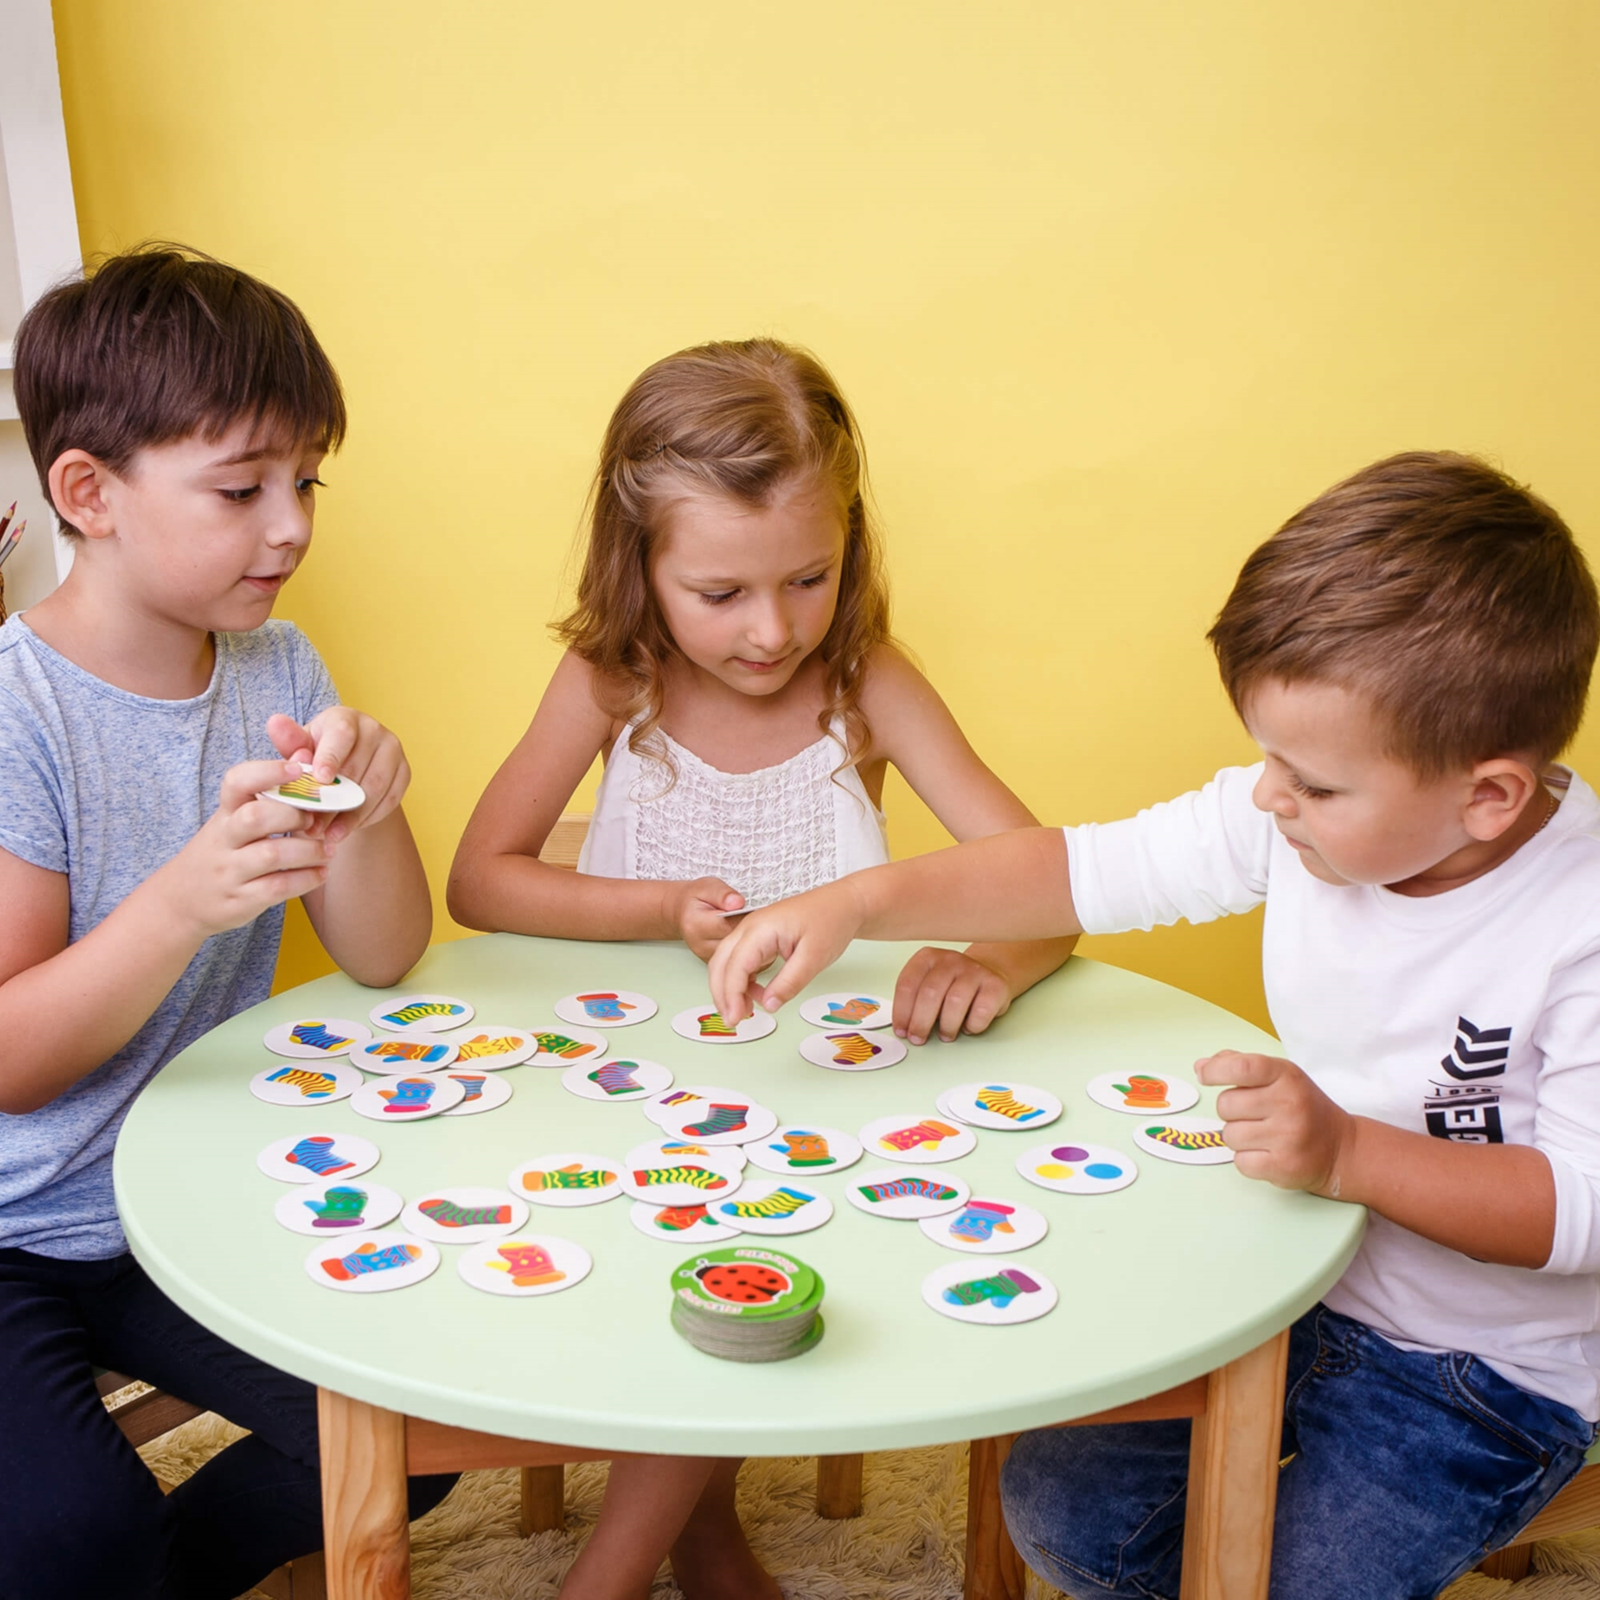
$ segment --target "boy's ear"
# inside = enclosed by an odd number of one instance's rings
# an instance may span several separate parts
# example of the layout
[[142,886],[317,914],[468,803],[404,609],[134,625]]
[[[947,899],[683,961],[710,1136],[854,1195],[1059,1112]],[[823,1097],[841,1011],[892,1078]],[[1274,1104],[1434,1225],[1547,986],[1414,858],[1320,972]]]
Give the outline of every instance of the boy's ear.
[[115,531],[106,490],[113,475],[105,464],[88,452],[75,448],[64,452],[52,463],[48,477],[49,494],[59,519],[91,539],[106,538]]
[[1543,788],[1538,774],[1529,764],[1507,756],[1478,763],[1472,769],[1472,788],[1464,821],[1469,834],[1479,841],[1488,842],[1498,838],[1521,816],[1530,804],[1536,804]]

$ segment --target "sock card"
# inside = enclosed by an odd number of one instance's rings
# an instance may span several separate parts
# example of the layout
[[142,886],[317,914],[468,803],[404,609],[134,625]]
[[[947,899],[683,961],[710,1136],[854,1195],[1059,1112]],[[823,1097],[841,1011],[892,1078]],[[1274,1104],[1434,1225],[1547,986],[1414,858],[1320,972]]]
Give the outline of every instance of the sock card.
[[992,1327],[1032,1321],[1053,1310],[1059,1299],[1055,1286],[1042,1275],[1018,1262],[1002,1260],[981,1265],[957,1261],[937,1268],[923,1280],[922,1293],[925,1303],[940,1314],[961,1321]]
[[1223,1140],[1224,1122],[1213,1118],[1182,1116],[1156,1121],[1134,1129],[1133,1140],[1139,1148],[1163,1160],[1185,1165],[1217,1165],[1231,1163],[1235,1153]]
[[909,1173],[891,1168],[873,1170],[860,1175],[853,1174],[844,1184],[845,1199],[853,1206],[869,1215],[896,1220],[917,1220],[950,1212],[965,1204],[971,1197],[970,1187],[962,1180],[944,1172]]
[[778,1022],[772,1014],[759,1010],[736,1025],[730,1025],[709,1005],[690,1008],[675,1015],[670,1022],[673,1031],[685,1038],[711,1044],[725,1045],[751,1041],[767,1036],[775,1031]]
[[480,1068],[476,1069],[459,1063],[444,1072],[442,1076],[461,1085],[465,1093],[460,1103],[441,1114],[447,1117],[469,1116],[496,1109],[509,1101],[513,1094],[513,1085],[508,1079],[493,1075]]
[[669,1069],[655,1061],[613,1054],[598,1062],[578,1061],[564,1071],[561,1079],[562,1087],[579,1097],[609,1103],[640,1101],[648,1099],[673,1085],[673,1074]]
[[530,1213],[527,1203],[505,1190],[482,1187],[443,1187],[423,1190],[418,1198],[407,1204],[400,1214],[400,1225],[410,1233],[440,1243],[476,1243],[510,1234],[524,1226]]
[[967,1124],[997,1131],[1024,1131],[1049,1125],[1061,1117],[1063,1108],[1061,1100],[1050,1092],[1027,1084],[997,1079],[992,1081],[963,1084],[944,1092],[939,1098],[938,1104],[952,1116]]
[[366,1025],[341,1018],[299,1019],[278,1025],[267,1031],[263,1042],[267,1049],[280,1056],[303,1059],[321,1059],[346,1056],[352,1048],[371,1039],[371,1031]]
[[868,1033],[855,1029],[811,1034],[799,1042],[798,1048],[802,1057],[811,1063],[829,1070],[845,1072],[868,1072],[895,1065],[904,1060],[908,1052],[906,1042],[887,1032]]
[[832,1203],[825,1196],[793,1179],[746,1182],[734,1197],[708,1200],[707,1209],[712,1218],[749,1234],[777,1236],[809,1232],[829,1221],[834,1213]]
[[369,1014],[373,1026],[382,1030],[432,1033],[468,1024],[474,1016],[474,1008],[469,1002],[454,997],[432,994],[407,994],[376,1005]]
[[362,787],[352,779],[338,776],[329,784],[319,784],[308,770],[304,770],[301,776],[287,783],[259,792],[256,797],[284,804],[301,811],[332,813],[351,811],[366,803],[366,796]]
[[360,1073],[347,1063],[331,1061],[292,1063],[281,1062],[256,1074],[249,1082],[250,1092],[258,1099],[270,1104],[286,1106],[315,1106],[349,1098],[364,1082]]
[[777,1124],[776,1114],[767,1107],[754,1103],[746,1095],[722,1099],[703,1099],[694,1101],[680,1108],[669,1108],[667,1113],[658,1123],[669,1137],[697,1142],[712,1146],[740,1146],[771,1133]]
[[335,1180],[347,1180],[369,1171],[380,1159],[379,1147],[358,1134],[319,1132],[291,1135],[270,1144],[257,1155],[257,1166],[265,1175],[278,1181],[299,1185]]

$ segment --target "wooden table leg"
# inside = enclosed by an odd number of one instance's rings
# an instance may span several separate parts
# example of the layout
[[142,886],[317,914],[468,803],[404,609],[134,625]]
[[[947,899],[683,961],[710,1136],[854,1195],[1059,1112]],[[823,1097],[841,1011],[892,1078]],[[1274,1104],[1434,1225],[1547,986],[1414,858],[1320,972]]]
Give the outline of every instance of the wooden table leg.
[[524,1538],[536,1532],[560,1530],[564,1527],[564,1465],[558,1465],[522,1467],[520,1471],[521,1493],[519,1532]]
[[828,1519],[845,1519],[859,1517],[863,1509],[863,1455],[853,1454],[818,1457],[816,1471],[816,1508],[819,1516]]
[[1027,1571],[1009,1536],[1002,1516],[999,1483],[1000,1473],[1016,1435],[1007,1435],[970,1441],[964,1600],[1024,1600]]
[[1210,1374],[1206,1412],[1193,1421],[1180,1600],[1267,1600],[1289,1335],[1287,1330],[1258,1348]]
[[410,1600],[405,1417],[319,1388],[318,1403],[323,1490],[324,1548],[328,1600]]

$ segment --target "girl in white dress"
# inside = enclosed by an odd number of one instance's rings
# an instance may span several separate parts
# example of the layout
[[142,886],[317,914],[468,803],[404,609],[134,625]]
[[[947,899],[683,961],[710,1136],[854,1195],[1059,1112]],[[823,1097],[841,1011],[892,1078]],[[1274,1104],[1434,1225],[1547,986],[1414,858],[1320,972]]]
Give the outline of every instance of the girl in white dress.
[[[457,922],[484,930],[589,939],[681,938],[704,959],[731,929],[728,912],[770,903],[888,859],[879,800],[890,762],[959,842],[1033,824],[1032,814],[977,757],[934,689],[893,643],[877,538],[864,501],[862,452],[853,415],[829,374],[810,355],[769,339],[699,346],[659,361],[635,381],[610,419],[595,480],[589,544],[575,607],[556,630],[568,646],[526,733],[489,784],[460,843],[450,877],[449,907]],[[562,1586],[565,1600],[643,1600],[660,1559],[670,1549],[679,1586],[694,1600],[777,1600],[779,1591],[745,1545],[733,1507],[737,1462],[632,1457],[613,1465],[599,1526]],[[894,1031],[913,1043],[985,1029],[1017,996],[1066,960],[1071,940],[919,950],[902,972],[894,998]],[[537,853],[597,754],[607,762],[577,874],[542,864]]]

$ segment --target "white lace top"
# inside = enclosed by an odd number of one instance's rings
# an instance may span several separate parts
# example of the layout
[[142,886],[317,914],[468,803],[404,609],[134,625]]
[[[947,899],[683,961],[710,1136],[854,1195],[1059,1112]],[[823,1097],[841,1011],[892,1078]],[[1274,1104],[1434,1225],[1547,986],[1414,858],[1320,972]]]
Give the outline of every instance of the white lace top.
[[739,891],[752,908],[799,893],[861,868],[889,860],[883,815],[871,802],[854,767],[835,773],[844,751],[842,726],[833,735],[824,737],[779,765],[734,775],[712,767],[664,734],[659,735],[672,761],[677,781],[660,763],[631,751],[626,728],[610,752],[578,866],[578,871],[610,877],[679,881],[714,875]]

